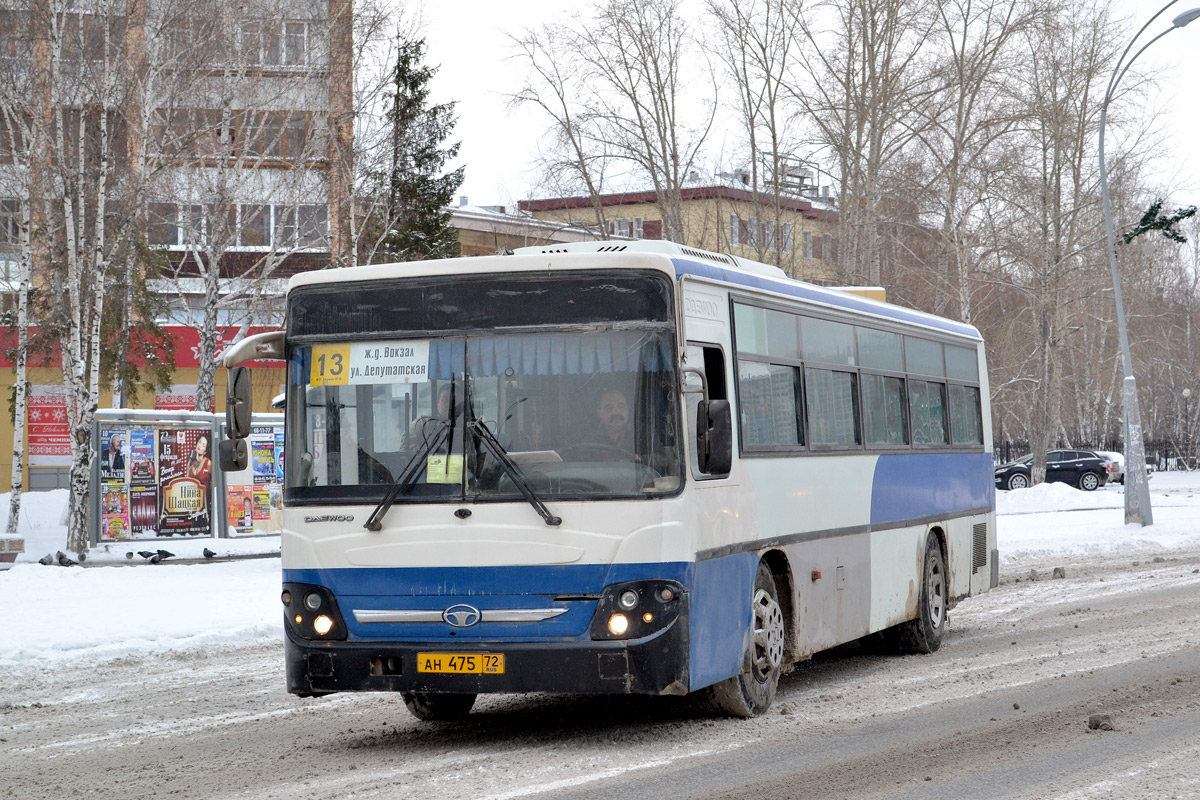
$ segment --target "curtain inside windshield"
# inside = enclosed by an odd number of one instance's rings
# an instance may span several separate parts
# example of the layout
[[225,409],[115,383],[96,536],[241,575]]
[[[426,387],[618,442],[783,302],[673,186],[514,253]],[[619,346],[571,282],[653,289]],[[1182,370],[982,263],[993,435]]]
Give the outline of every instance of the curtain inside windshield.
[[[293,349],[288,402],[289,435],[304,446],[288,446],[290,500],[377,500],[393,483],[413,473],[399,502],[519,499],[518,483],[522,480],[543,499],[656,495],[678,489],[680,447],[669,331],[596,329],[587,331],[357,342],[299,347]],[[500,445],[501,455],[486,447],[485,437]]]

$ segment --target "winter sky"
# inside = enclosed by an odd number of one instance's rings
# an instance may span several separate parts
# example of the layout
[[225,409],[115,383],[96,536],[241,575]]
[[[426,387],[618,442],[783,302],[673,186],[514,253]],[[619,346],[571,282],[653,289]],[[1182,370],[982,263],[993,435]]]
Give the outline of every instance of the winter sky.
[[[512,59],[507,37],[529,27],[559,19],[581,4],[520,0],[500,4],[484,0],[460,0],[454,3],[424,3],[423,11],[430,63],[441,67],[433,85],[433,102],[458,101],[459,122],[454,135],[463,142],[458,163],[467,165],[466,178],[459,192],[476,205],[507,205],[527,196],[534,181],[533,165],[546,124],[531,108],[509,109],[505,95],[518,90],[523,80],[522,67]],[[1174,204],[1200,203],[1200,150],[1190,152],[1200,120],[1194,77],[1200,73],[1200,20],[1186,29],[1178,30],[1160,40],[1137,61],[1138,66],[1162,76],[1151,102],[1164,109],[1162,123],[1166,135],[1155,173],[1170,192]],[[1126,15],[1129,40],[1167,0],[1113,0],[1118,14]],[[1172,17],[1200,4],[1200,0],[1179,0],[1152,24],[1141,43],[1169,27]],[[695,10],[703,7],[703,0],[682,0],[683,7]]]

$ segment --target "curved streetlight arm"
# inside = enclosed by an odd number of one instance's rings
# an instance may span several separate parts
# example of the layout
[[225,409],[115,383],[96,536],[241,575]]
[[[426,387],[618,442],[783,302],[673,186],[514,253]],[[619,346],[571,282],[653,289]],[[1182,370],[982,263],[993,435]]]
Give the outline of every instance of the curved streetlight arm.
[[[1109,83],[1105,97],[1105,105],[1106,105],[1116,85],[1124,74],[1125,70],[1121,68],[1127,55],[1133,48],[1142,35],[1154,22],[1154,21],[1179,0],[1171,0],[1167,4],[1149,19],[1135,35],[1128,44],[1118,60],[1114,73]],[[1131,64],[1145,48],[1144,46],[1129,62]],[[1162,37],[1160,36],[1154,39],[1156,40]]]
[[1171,27],[1154,37],[1126,61],[1128,55],[1144,31],[1177,0],[1171,0],[1146,23],[1125,49],[1117,63],[1107,88],[1101,109],[1098,149],[1101,194],[1124,376],[1123,385],[1123,411],[1125,432],[1126,462],[1125,520],[1127,524],[1137,522],[1144,526],[1154,524],[1145,469],[1145,453],[1137,391],[1128,339],[1116,253],[1116,244],[1105,164],[1104,139],[1108,106],[1120,81],[1139,56],[1148,48],[1171,31],[1184,26],[1200,17],[1200,9],[1195,9],[1176,16]]

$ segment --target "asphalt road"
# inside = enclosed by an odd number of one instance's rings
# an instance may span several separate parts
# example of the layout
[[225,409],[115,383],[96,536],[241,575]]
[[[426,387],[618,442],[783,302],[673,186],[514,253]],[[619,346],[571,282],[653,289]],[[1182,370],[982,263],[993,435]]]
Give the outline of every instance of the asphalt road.
[[[1156,563],[1118,558],[1068,563],[1065,580],[1024,580],[1031,566],[1045,574],[1054,563],[1010,565],[1000,588],[957,606],[942,651],[930,656],[892,656],[852,646],[817,657],[784,678],[776,705],[763,717],[747,721],[718,718],[688,699],[510,696],[482,697],[469,721],[455,725],[418,723],[395,695],[344,695],[301,701],[284,693],[281,644],[128,656],[96,664],[72,661],[0,670],[0,791],[6,798],[421,798],[709,798],[1030,798],[1188,798],[1200,796],[1200,552],[1172,552]],[[1090,730],[1089,716],[1110,714],[1113,730]]]

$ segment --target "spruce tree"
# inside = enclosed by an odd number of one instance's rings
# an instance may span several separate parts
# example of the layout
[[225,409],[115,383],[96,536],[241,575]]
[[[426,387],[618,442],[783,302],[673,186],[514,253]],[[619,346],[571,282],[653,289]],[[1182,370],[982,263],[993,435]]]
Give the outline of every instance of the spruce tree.
[[390,226],[382,248],[385,260],[406,261],[458,256],[460,251],[456,233],[450,225],[451,214],[447,209],[464,178],[464,167],[441,175],[446,162],[457,155],[460,143],[444,144],[457,122],[454,112],[455,102],[428,106],[429,82],[437,70],[424,64],[425,41],[419,39],[398,42],[398,56],[393,78],[394,91],[389,118],[392,134],[392,157],[388,188],[387,216]]

